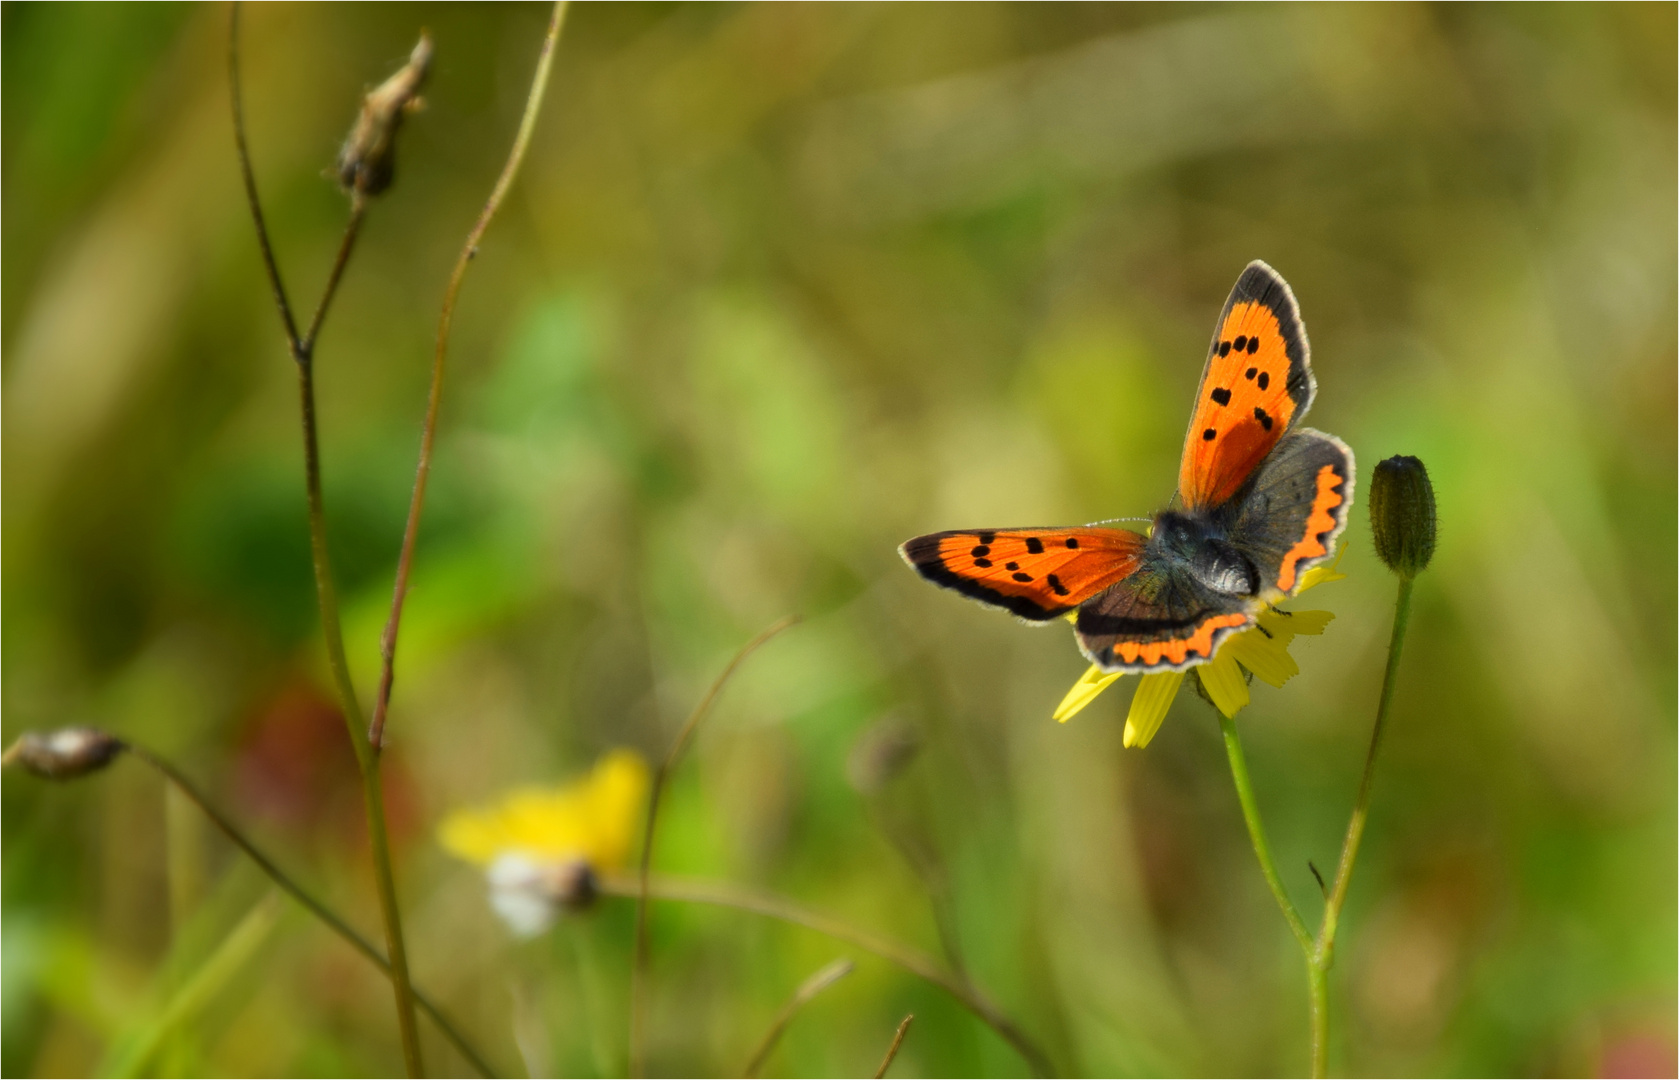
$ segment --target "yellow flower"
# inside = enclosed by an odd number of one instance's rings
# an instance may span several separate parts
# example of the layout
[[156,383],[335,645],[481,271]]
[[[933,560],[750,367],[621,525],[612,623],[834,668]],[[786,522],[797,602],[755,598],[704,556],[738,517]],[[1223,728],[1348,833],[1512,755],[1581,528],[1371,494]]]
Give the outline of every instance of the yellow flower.
[[[1288,612],[1269,606],[1258,614],[1255,626],[1226,638],[1212,658],[1197,668],[1203,689],[1226,717],[1232,717],[1251,700],[1243,669],[1277,688],[1300,671],[1287,648],[1297,634],[1320,635],[1334,615],[1326,611]],[[1187,672],[1163,672],[1142,675],[1133,698],[1123,735],[1124,747],[1145,747],[1159,728]],[[1063,723],[1084,708],[1125,673],[1108,673],[1093,665],[1069,691],[1052,716]],[[1338,572],[1339,554],[1333,563],[1312,568],[1302,576],[1299,594],[1319,584],[1343,579],[1346,575]]]
[[493,907],[518,935],[527,936],[546,930],[561,907],[582,907],[592,899],[596,874],[622,865],[629,858],[650,781],[646,764],[635,751],[619,748],[603,756],[588,776],[555,788],[525,788],[514,791],[492,806],[452,812],[439,827],[439,840],[447,851],[486,870]]

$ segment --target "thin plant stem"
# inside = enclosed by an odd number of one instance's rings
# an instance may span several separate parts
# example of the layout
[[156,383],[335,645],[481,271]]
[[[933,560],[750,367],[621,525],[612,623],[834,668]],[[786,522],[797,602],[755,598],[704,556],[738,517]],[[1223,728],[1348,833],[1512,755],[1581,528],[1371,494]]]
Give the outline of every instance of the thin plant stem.
[[351,197],[351,213],[326,285],[302,340],[294,344],[294,353],[312,360],[314,346],[332,300],[335,296],[365,216],[366,200],[360,192],[352,192]]
[[390,857],[377,755],[368,741],[344,650],[340,616],[327,543],[314,386],[313,348],[321,323],[339,284],[360,227],[364,206],[361,198],[353,198],[350,217],[332,270],[306,337],[300,338],[269,238],[254,177],[243,118],[238,42],[238,5],[230,21],[228,53],[231,103],[236,145],[249,206],[262,255],[293,360],[298,370],[312,558],[324,643],[361,777],[377,887],[405,1065],[410,1076],[422,1076],[423,1070],[412,989]]
[[899,1051],[909,1028],[915,1017],[913,1013],[905,1016],[898,1026],[893,1039],[879,1067],[873,1075],[876,1080],[882,1080],[885,1076]]
[[[279,887],[355,950],[390,977],[391,966],[385,956],[370,942],[281,868],[171,763],[145,748],[129,742],[124,744],[129,753],[150,767],[192,804]],[[416,988],[414,993],[417,1006],[430,1017],[453,1047],[482,1075],[489,1078],[497,1076],[494,1071],[429,997]]]
[[798,621],[798,616],[786,616],[753,638],[734,656],[689,715],[652,778],[644,824],[638,872],[641,890],[637,897],[631,976],[631,1004],[629,1061],[631,1075],[639,1077],[645,1073],[644,1043],[646,970],[648,961],[647,925],[647,892],[658,812],[665,783],[696,729],[736,670],[754,652],[772,638]]
[[1386,728],[1405,636],[1408,626],[1414,578],[1400,576],[1387,662],[1375,720],[1360,785],[1344,839],[1337,868],[1314,946],[1308,954],[1313,973],[1312,990],[1312,1076],[1327,1076],[1329,1029],[1327,994],[1327,973],[1333,963],[1335,940],[1354,865],[1367,821],[1376,764]]
[[944,990],[1011,1045],[1038,1076],[1055,1076],[1050,1059],[1003,1012],[968,981],[955,974],[930,955],[823,914],[806,909],[780,897],[724,883],[660,877],[644,881],[607,877],[599,883],[604,894],[619,897],[697,903],[725,907],[755,914],[796,925],[849,944],[877,956]]
[[264,218],[248,147],[242,109],[240,60],[237,46],[241,7],[236,1],[231,10],[228,59],[233,126],[238,158],[249,208],[254,220],[263,262],[288,341],[295,356],[298,337],[296,325],[270,241]]
[[1312,946],[1312,936],[1288,895],[1276,868],[1254,794],[1243,749],[1235,722],[1220,711],[1219,720],[1239,801],[1254,850],[1265,878],[1290,928],[1301,948],[1309,957]]
[[1333,963],[1335,939],[1353,868],[1368,818],[1375,768],[1386,728],[1408,621],[1414,578],[1401,576],[1385,674],[1361,781],[1347,829],[1332,886],[1326,890],[1323,916],[1316,936],[1311,935],[1285,891],[1272,857],[1252,788],[1237,728],[1232,720],[1220,714],[1220,722],[1238,796],[1260,867],[1303,953],[1307,967],[1309,996],[1311,1077],[1327,1077],[1330,1025],[1328,997],[1328,972]]
[[770,1027],[740,1074],[746,1078],[756,1077],[793,1018],[800,1009],[827,988],[852,972],[856,966],[849,958],[840,958],[821,968],[804,981],[778,1012]]
[[480,242],[514,182],[531,141],[568,4],[566,0],[557,0],[552,11],[515,139],[500,176],[465,241],[447,283],[437,333],[429,393],[413,490],[396,572],[390,612],[381,639],[381,672],[368,739],[375,754],[381,750],[393,683],[397,641],[431,466],[442,396],[449,338],[455,309],[468,265],[477,255]]

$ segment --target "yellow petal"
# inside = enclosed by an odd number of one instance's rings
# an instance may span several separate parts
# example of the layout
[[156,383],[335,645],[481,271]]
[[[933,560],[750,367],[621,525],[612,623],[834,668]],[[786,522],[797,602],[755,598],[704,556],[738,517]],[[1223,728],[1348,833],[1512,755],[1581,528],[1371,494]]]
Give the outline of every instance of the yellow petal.
[[1147,673],[1141,677],[1133,698],[1123,734],[1123,746],[1144,748],[1157,732],[1167,713],[1184,677],[1182,672]]
[[1334,617],[1333,613],[1325,611],[1292,612],[1274,608],[1269,608],[1260,612],[1257,621],[1260,628],[1267,632],[1279,647],[1286,649],[1297,634],[1318,635],[1323,633],[1327,625]]
[[1227,717],[1232,717],[1250,702],[1249,690],[1240,667],[1225,647],[1221,647],[1212,660],[1200,666],[1198,673],[1203,687],[1216,706]]
[[1339,564],[1347,548],[1343,546],[1332,562],[1315,566],[1302,575],[1296,594],[1301,593],[1317,585],[1346,579],[1347,575],[1338,571]]
[[1107,673],[1093,664],[1067,693],[1052,715],[1053,720],[1064,722],[1085,708],[1105,689],[1124,674],[1123,672]]
[[1273,686],[1280,687],[1290,678],[1299,673],[1299,667],[1287,651],[1286,644],[1257,627],[1231,636],[1221,647],[1219,654],[1239,662],[1257,677]]
[[618,749],[602,757],[589,776],[552,789],[524,788],[515,790],[494,805],[451,813],[440,826],[439,841],[448,851],[469,862],[486,866],[507,853],[518,853],[533,862],[581,858],[598,868],[609,868],[624,862],[632,845],[648,784],[648,767],[634,751]]
[[590,820],[588,858],[595,867],[616,867],[625,861],[636,838],[649,785],[649,769],[638,753],[619,747],[603,757],[597,764],[589,780],[587,812]]
[[1332,612],[1315,610],[1294,612],[1290,616],[1290,627],[1294,633],[1309,635],[1321,635],[1329,623],[1335,617]]

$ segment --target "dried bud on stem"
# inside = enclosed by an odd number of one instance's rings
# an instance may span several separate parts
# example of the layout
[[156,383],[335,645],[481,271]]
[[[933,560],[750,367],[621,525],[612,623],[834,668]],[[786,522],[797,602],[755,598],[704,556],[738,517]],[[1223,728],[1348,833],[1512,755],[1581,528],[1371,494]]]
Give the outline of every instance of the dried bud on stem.
[[418,94],[427,76],[433,53],[433,45],[428,33],[423,32],[405,65],[364,97],[360,113],[340,152],[336,168],[337,178],[344,190],[359,196],[376,196],[389,187],[394,177],[396,134],[404,118],[424,105]]
[[1426,568],[1434,552],[1436,537],[1436,503],[1431,483],[1421,460],[1410,456],[1394,456],[1376,465],[1371,488],[1370,513],[1376,551],[1384,563],[1402,578],[1414,578]]
[[0,765],[9,766],[16,764],[38,777],[55,780],[74,779],[101,770],[127,747],[122,741],[98,729],[90,727],[67,727],[48,732],[25,732],[0,758]]
[[847,762],[847,776],[854,789],[865,795],[877,795],[913,761],[921,749],[921,741],[915,730],[901,718],[889,717],[868,728],[853,746]]

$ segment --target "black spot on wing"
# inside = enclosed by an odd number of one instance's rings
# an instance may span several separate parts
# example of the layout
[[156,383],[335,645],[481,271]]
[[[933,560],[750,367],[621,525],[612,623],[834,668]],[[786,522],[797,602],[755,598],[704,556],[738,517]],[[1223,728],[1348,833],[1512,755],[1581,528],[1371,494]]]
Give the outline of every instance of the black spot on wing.
[[1028,537],[1025,542],[1028,553],[1035,555],[1043,553],[1044,549],[1043,545],[1040,539],[1036,537]]
[[[913,569],[926,580],[988,605],[1004,609],[1024,619],[1042,622],[1062,615],[1071,609],[1071,605],[1046,608],[1027,596],[1007,595],[993,588],[986,582],[952,572],[936,556],[939,537],[934,536],[929,544],[917,544],[915,540],[904,545],[903,552],[910,561]],[[929,547],[933,550],[929,559]]]
[[1231,398],[1231,391],[1227,388],[1215,388],[1209,395],[1211,399],[1221,406],[1228,405]]

